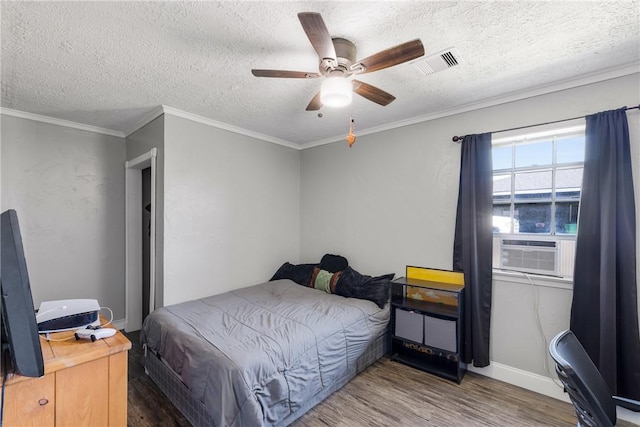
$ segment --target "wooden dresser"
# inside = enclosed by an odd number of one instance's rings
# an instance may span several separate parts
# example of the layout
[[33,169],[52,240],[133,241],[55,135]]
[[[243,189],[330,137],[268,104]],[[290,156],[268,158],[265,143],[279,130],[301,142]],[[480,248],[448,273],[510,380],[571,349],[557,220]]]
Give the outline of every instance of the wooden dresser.
[[[40,378],[30,378],[16,375],[6,381],[4,416],[3,427],[26,426],[127,426],[127,356],[132,343],[119,331],[115,336],[93,342],[89,340],[46,341],[41,338],[41,343],[46,374]],[[51,339],[60,340],[74,336],[73,331],[51,334]]]

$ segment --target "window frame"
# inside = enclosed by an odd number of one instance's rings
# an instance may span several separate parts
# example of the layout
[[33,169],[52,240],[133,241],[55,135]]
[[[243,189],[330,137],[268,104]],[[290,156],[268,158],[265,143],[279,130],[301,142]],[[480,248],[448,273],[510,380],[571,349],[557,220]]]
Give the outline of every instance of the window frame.
[[[578,230],[564,227],[560,221],[565,220],[564,224],[573,224],[573,217],[577,227],[578,212],[562,212],[563,218],[556,218],[559,203],[570,205],[577,202],[577,207],[580,207],[582,193],[582,180],[578,177],[565,177],[569,182],[560,189],[561,195],[559,199],[556,186],[558,171],[580,168],[584,172],[584,160],[558,163],[558,157],[571,160],[575,153],[564,151],[567,147],[559,146],[559,141],[577,137],[585,138],[585,119],[574,120],[546,125],[521,128],[492,135],[492,149],[499,147],[510,147],[510,167],[492,170],[492,178],[495,186],[496,176],[506,175],[510,178],[508,198],[495,203],[494,193],[492,191],[492,208],[494,215],[501,215],[495,208],[501,205],[509,208],[510,232],[493,232],[494,248],[492,266],[493,270],[502,280],[519,282],[518,277],[525,277],[530,284],[534,280],[530,276],[539,278],[544,283],[552,283],[554,287],[565,287],[570,289],[573,276],[573,261]],[[557,241],[560,247],[558,276],[520,271],[516,268],[502,269],[500,259],[502,255],[500,242],[505,239],[544,241]],[[529,232],[521,232],[522,223],[513,221],[518,203],[530,203],[551,203],[549,231],[545,233]],[[551,193],[548,198],[524,199],[516,200],[516,178],[518,173],[536,172],[539,171],[551,171]],[[552,140],[552,157],[551,164],[543,165],[530,165],[516,167],[516,148],[518,144],[539,142]],[[571,186],[580,179],[579,198],[575,198],[576,187]],[[498,162],[506,162],[506,157],[497,157]],[[514,224],[518,224],[518,232],[514,232]],[[556,225],[560,223],[561,230],[559,234]]]
[[[570,162],[557,164],[557,140],[585,136],[585,123],[569,126],[565,122],[563,126],[552,126],[536,132],[531,132],[532,128],[518,129],[519,133],[492,139],[492,150],[496,148],[511,147],[511,164],[510,168],[492,169],[492,180],[497,175],[510,175],[510,190],[508,202],[495,204],[492,200],[492,206],[500,205],[509,206],[510,218],[512,222],[510,233],[502,232],[493,233],[494,237],[511,237],[518,236],[530,239],[537,238],[541,240],[556,239],[564,239],[575,240],[577,236],[577,229],[575,234],[557,234],[556,225],[556,206],[558,202],[556,184],[556,175],[558,170],[569,170],[584,167],[584,161]],[[515,208],[518,203],[516,199],[516,176],[520,173],[551,171],[551,193],[549,199],[532,199],[530,203],[551,203],[549,233],[522,232],[514,233],[513,224],[515,213]],[[516,146],[520,144],[531,144],[545,141],[552,141],[552,164],[516,167]],[[560,204],[566,201],[560,199]],[[582,190],[580,185],[580,194]]]

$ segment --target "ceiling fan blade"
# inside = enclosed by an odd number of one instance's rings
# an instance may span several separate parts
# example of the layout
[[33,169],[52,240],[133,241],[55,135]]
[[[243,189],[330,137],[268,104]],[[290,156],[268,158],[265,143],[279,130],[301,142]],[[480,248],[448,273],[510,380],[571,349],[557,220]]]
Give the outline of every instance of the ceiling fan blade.
[[358,80],[353,80],[354,92],[373,102],[374,102],[382,106],[385,106],[395,100],[394,96],[376,87],[360,81]]
[[277,70],[255,69],[250,70],[254,76],[259,77],[287,78],[316,78],[322,75],[318,73],[312,73],[300,71]]
[[383,69],[406,62],[424,55],[424,47],[421,40],[417,39],[382,51],[368,57],[351,66],[351,69],[356,73],[363,74]]
[[306,108],[306,111],[314,111],[319,110],[322,106],[322,104],[320,98],[320,92],[318,92],[312,99]]
[[302,12],[298,14],[300,22],[306,34],[321,60],[329,60],[333,62],[332,66],[337,65],[336,53],[331,36],[320,14],[312,12]]

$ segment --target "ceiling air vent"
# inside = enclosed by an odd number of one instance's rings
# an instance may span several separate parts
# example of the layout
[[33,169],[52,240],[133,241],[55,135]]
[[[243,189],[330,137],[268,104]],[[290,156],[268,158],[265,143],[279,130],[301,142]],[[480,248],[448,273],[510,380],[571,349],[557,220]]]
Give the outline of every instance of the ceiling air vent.
[[430,75],[437,72],[459,65],[461,61],[460,56],[456,48],[450,48],[441,52],[431,55],[413,63],[416,68],[425,75]]

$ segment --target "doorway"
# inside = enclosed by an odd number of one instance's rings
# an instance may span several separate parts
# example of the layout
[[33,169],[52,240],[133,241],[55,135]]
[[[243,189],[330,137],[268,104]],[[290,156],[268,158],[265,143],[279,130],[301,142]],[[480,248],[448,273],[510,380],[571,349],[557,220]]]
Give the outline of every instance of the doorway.
[[126,231],[125,267],[126,271],[125,278],[125,308],[126,312],[125,325],[125,331],[132,331],[139,330],[145,317],[155,309],[156,225],[156,166],[157,148],[152,150],[125,163],[125,204],[126,218],[125,227]]
[[148,315],[150,311],[150,247],[151,225],[151,166],[142,170],[142,180],[141,185],[142,195],[141,199],[142,219],[142,233],[141,237],[142,241],[142,302],[141,306],[142,314],[142,323]]

